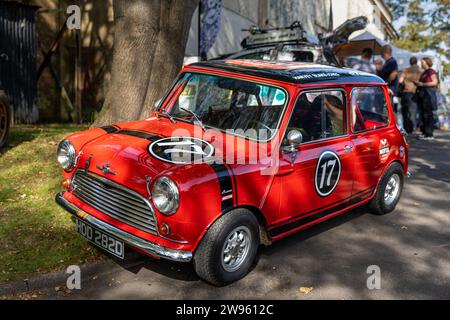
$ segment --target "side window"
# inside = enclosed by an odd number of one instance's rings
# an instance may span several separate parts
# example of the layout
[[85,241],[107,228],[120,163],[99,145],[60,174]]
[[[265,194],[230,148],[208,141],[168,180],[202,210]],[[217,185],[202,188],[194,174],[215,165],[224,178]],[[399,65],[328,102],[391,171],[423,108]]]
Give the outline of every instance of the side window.
[[352,123],[353,132],[359,132],[369,130],[373,130],[387,125],[389,121],[389,116],[386,98],[383,89],[380,87],[367,87],[363,88],[356,88],[352,90],[351,97]]
[[343,91],[318,91],[302,93],[298,99],[294,108],[287,131],[295,129],[300,131],[303,135],[303,141],[308,142],[345,135],[345,101]]

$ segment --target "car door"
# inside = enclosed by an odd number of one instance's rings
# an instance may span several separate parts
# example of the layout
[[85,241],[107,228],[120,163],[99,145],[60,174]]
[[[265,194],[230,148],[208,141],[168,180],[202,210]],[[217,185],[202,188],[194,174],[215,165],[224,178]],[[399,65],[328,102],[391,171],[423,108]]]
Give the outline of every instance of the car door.
[[389,121],[389,112],[385,90],[382,87],[376,86],[370,87],[357,87],[352,89],[350,93],[350,111],[351,109],[350,124],[351,136],[354,144],[355,164],[355,172],[357,176],[354,182],[353,191],[354,196],[361,198],[365,198],[371,195],[377,185],[380,176],[391,151],[392,141],[392,134],[394,134],[388,125]]
[[[282,152],[279,170],[275,178],[281,191],[279,217],[277,223],[281,226],[272,231],[273,236],[299,227],[321,217],[327,210],[348,200],[351,195],[353,182],[353,145],[347,133],[347,107],[344,90],[338,89],[322,90],[303,91],[298,98],[290,119],[286,133],[296,130],[301,132],[303,136],[303,141],[299,146],[295,146],[295,152]],[[282,144],[287,145],[286,140]]]

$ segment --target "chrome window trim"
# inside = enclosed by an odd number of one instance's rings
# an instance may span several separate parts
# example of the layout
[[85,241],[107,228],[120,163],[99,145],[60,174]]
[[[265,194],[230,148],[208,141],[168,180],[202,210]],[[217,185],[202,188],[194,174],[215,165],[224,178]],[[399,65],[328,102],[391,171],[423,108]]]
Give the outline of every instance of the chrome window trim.
[[367,129],[359,131],[354,131],[352,127],[351,128],[351,123],[352,122],[348,121],[350,130],[352,135],[356,135],[374,131],[377,130],[386,128],[390,126],[392,121],[388,106],[388,101],[386,98],[386,93],[382,86],[372,85],[369,85],[365,86],[354,86],[350,92],[349,101],[349,106],[350,110],[352,107],[351,103],[352,103],[353,92],[358,89],[375,88],[380,88],[383,93],[385,103],[388,110],[388,120],[387,124],[384,125],[373,129]]
[[323,92],[330,91],[340,91],[343,93],[345,112],[345,120],[344,127],[346,131],[344,134],[337,136],[310,141],[300,144],[299,147],[309,145],[315,143],[338,139],[350,136],[349,128],[348,99],[345,88],[339,87],[338,88],[312,89],[308,89],[302,90],[298,93],[286,126],[284,134],[282,136],[281,145],[287,132],[288,126],[290,122],[296,105],[301,95],[305,93]]
[[158,105],[158,108],[157,106],[156,111],[161,111],[161,110],[165,103],[169,103],[171,94],[177,85],[181,82],[182,82],[184,75],[185,77],[185,72],[181,72],[177,77],[171,84],[168,91],[166,92]]

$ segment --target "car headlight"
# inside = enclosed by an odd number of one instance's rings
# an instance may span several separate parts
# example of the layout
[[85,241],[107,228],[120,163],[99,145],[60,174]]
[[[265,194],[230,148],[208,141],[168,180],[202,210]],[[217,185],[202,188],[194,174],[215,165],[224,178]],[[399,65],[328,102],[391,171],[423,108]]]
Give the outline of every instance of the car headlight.
[[166,177],[161,177],[154,183],[152,191],[152,200],[154,204],[158,211],[165,215],[171,215],[175,213],[178,208],[179,204],[179,191],[176,185],[170,178]]
[[75,165],[76,159],[76,153],[75,149],[70,141],[66,140],[64,140],[60,142],[60,143],[57,150],[57,160],[60,165],[65,171],[69,171],[73,169]]

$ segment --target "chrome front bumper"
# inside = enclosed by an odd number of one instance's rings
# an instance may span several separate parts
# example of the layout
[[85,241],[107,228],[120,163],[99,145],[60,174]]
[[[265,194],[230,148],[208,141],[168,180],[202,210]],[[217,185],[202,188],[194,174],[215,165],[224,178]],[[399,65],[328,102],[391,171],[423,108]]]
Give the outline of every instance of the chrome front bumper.
[[102,221],[87,213],[68,201],[63,196],[63,192],[56,194],[55,200],[60,206],[77,218],[82,220],[90,224],[94,227],[102,231],[118,238],[124,241],[128,245],[136,248],[151,255],[154,255],[166,259],[179,262],[188,262],[192,260],[192,253],[187,251],[181,251],[168,248],[135,236]]

